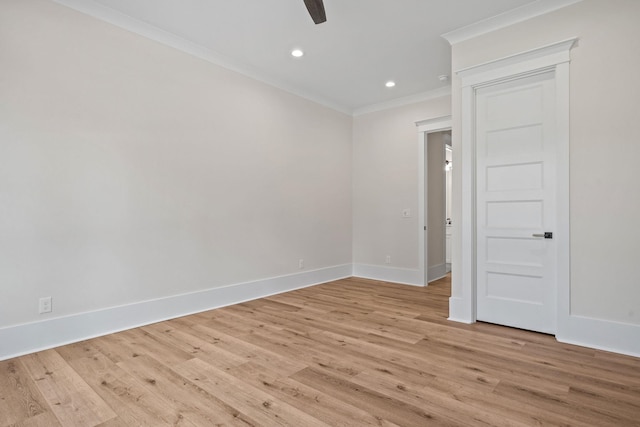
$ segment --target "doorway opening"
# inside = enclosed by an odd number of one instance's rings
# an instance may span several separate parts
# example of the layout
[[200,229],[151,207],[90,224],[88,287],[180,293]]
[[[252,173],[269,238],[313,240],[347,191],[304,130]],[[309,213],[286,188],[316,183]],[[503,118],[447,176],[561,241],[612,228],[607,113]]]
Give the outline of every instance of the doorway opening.
[[[450,194],[447,203],[447,184],[446,175],[447,145],[451,148],[451,116],[445,116],[415,123],[418,127],[419,169],[419,267],[425,286],[430,282],[446,276],[452,270],[451,261],[447,266],[447,245],[450,241],[451,232],[454,225],[451,219]],[[448,164],[452,165],[452,158]],[[449,221],[450,228],[446,228]]]
[[425,164],[425,221],[427,229],[426,240],[427,251],[426,256],[427,284],[445,276],[451,268],[447,269],[447,253],[451,249],[446,247],[449,242],[447,238],[447,232],[450,233],[452,224],[447,207],[447,175],[450,175],[449,166],[453,163],[447,163],[447,148],[451,142],[451,130],[430,133],[426,134]]

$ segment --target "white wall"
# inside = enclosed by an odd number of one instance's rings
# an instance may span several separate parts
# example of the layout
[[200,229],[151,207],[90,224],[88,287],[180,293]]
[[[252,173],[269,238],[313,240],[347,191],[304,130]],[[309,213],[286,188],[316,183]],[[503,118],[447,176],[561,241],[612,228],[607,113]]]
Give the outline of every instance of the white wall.
[[[441,97],[414,104],[354,117],[353,132],[353,248],[354,274],[359,275],[414,284],[419,284],[421,280],[418,270],[418,134],[415,121],[450,115],[450,97]],[[412,218],[402,218],[402,211],[406,208],[411,209]],[[391,264],[385,264],[386,255],[391,256]]]
[[[637,223],[640,213],[640,199],[637,195],[640,171],[636,164],[640,156],[640,110],[637,103],[640,98],[640,82],[637,78],[637,70],[640,66],[640,25],[640,2],[633,0],[585,0],[572,6],[457,44],[453,46],[453,69],[456,70],[573,37],[579,37],[579,45],[572,50],[571,77],[570,177],[571,181],[571,315],[589,318],[640,326],[640,263],[636,260],[640,250],[640,228]],[[455,130],[460,127],[460,81],[456,77],[453,82],[454,208],[454,225],[460,222],[460,170],[464,167],[455,146],[459,144],[460,136]],[[462,283],[455,273],[455,263],[460,262],[460,236],[456,235],[454,247],[453,294],[460,296]],[[626,329],[635,335],[635,349],[638,341],[637,329]]]
[[[299,272],[297,259],[304,258],[305,271],[341,265],[351,263],[351,154],[352,118],[45,0],[3,0],[0,4],[0,329],[15,325]],[[37,314],[38,297],[53,296],[53,314]]]

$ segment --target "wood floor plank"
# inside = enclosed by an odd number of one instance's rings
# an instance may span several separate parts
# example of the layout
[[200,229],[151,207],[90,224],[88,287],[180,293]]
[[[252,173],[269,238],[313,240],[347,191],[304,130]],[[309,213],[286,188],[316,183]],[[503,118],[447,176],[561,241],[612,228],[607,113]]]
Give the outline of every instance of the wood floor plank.
[[55,416],[52,411],[47,411],[24,419],[16,423],[12,424],[8,424],[8,426],[13,427],[60,427],[62,426],[58,420]]
[[240,337],[243,339],[257,346],[280,354],[303,363],[307,366],[314,366],[320,369],[335,371],[341,375],[351,376],[359,373],[359,367],[350,359],[346,359],[338,355],[330,348],[315,342],[307,335],[297,333],[292,331],[265,329],[262,334],[250,334]]
[[215,393],[218,398],[229,405],[234,407],[251,419],[255,419],[258,425],[262,426],[275,425],[292,426],[327,427],[327,424],[288,404],[275,398],[270,394],[264,392],[246,383],[227,373],[197,359],[194,359],[180,364],[175,367],[176,371],[210,393]]
[[351,378],[353,383],[376,390],[389,397],[417,407],[425,407],[431,405],[434,411],[444,417],[452,419],[461,425],[513,426],[524,426],[528,424],[508,419],[489,411],[475,407],[470,407],[456,399],[454,394],[434,393],[432,387],[420,387],[390,376],[381,376],[374,372],[365,371]]
[[[118,366],[138,381],[144,389],[162,398],[166,408],[175,412],[171,424],[186,424],[198,426],[209,425],[256,425],[254,421],[240,412],[237,408],[224,402],[219,396],[208,392],[183,376],[152,358],[145,356],[118,363]],[[210,364],[197,360],[213,369]],[[187,363],[197,359],[190,359]]]
[[124,341],[128,343],[134,350],[136,354],[145,354],[153,357],[163,363],[170,365],[188,360],[195,356],[173,345],[167,345],[167,343],[158,339],[143,328],[136,329],[122,332],[120,335]]
[[104,425],[154,426],[161,425],[171,425],[179,421],[181,425],[194,425],[190,421],[185,420],[179,409],[172,406],[170,402],[151,390],[145,389],[144,384],[121,368],[103,354],[99,353],[84,357],[75,358],[69,362],[76,371],[81,375],[100,397],[118,413],[117,419],[108,420]]
[[0,363],[0,426],[10,425],[44,413],[48,411],[48,407],[44,399],[19,360],[7,360]]
[[327,320],[327,316],[306,316],[302,318],[294,313],[274,313],[266,310],[264,313],[273,315],[294,323],[307,325],[317,329],[341,330],[345,334],[351,336],[359,336],[363,334],[377,334],[390,337],[394,339],[411,343],[416,343],[422,339],[424,335],[417,332],[395,327],[394,325],[370,322],[358,319],[360,316],[350,316],[342,312],[332,312],[331,320]]
[[393,422],[400,425],[418,426],[422,425],[449,426],[457,425],[454,420],[440,414],[429,404],[419,407],[388,397],[374,389],[363,387],[351,381],[311,368],[307,368],[295,374],[291,378],[299,382],[340,399],[354,406],[362,408],[373,415]]
[[111,408],[90,388],[83,378],[79,376],[55,350],[50,350],[25,356],[21,360],[29,372],[31,377],[42,394],[49,403],[51,410],[62,425],[77,425],[94,426],[117,416]]
[[216,347],[227,351],[241,357],[247,361],[252,361],[263,366],[268,366],[285,376],[296,372],[307,366],[299,361],[284,357],[277,353],[255,345],[249,342],[203,325],[194,325],[186,329],[186,332],[212,342]]
[[[517,398],[532,404],[542,412],[547,412],[556,414],[560,416],[570,416],[574,422],[584,425],[632,425],[631,423],[637,422],[638,419],[631,420],[619,415],[615,415],[608,411],[592,406],[577,404],[572,405],[566,397],[560,397],[551,395],[508,381],[501,381],[494,391],[497,396],[502,397]],[[597,424],[594,420],[598,420]]]
[[123,360],[127,360],[133,357],[137,357],[138,353],[141,349],[129,343],[122,333],[116,333],[114,334],[106,335],[97,340],[91,340],[91,344],[98,348],[99,351],[115,363]]
[[281,376],[277,373],[263,366],[248,362],[229,371],[230,374],[284,401],[297,408],[306,412],[332,426],[368,426],[397,427],[397,425],[360,409],[332,396],[305,385],[290,378]]
[[[439,388],[442,384],[446,384],[444,390],[449,391],[462,387],[473,390],[479,393],[490,393],[500,380],[500,376],[493,376],[486,372],[482,372],[462,365],[456,365],[450,358],[444,359],[439,358],[432,353],[412,345],[401,342],[393,342],[387,338],[375,335],[369,335],[361,338],[360,345],[353,349],[351,353],[355,356],[359,354],[366,355],[373,354],[377,355],[376,364],[370,366],[365,359],[364,364],[369,370],[373,367],[380,377],[388,374],[403,381],[419,386],[426,386]],[[397,359],[395,352],[401,352],[406,357],[410,357],[417,361],[417,367],[413,368]],[[339,342],[344,341],[344,339],[331,333],[326,332],[321,334]]]
[[126,427],[131,425],[119,417],[106,421],[98,426],[96,427]]
[[355,426],[403,427],[443,426],[640,426],[640,359],[559,343],[552,336],[483,323],[469,325],[448,321],[449,277],[422,288],[356,278],[349,278],[117,333],[6,361],[0,363],[0,426],[94,427],[141,426]]

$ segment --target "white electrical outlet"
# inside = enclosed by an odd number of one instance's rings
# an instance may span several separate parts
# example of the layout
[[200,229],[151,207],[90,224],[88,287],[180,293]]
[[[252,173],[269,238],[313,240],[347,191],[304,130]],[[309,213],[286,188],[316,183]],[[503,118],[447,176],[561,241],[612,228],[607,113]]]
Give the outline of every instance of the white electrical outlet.
[[299,269],[303,269],[304,267],[304,259],[299,259]]
[[48,296],[50,297],[44,297],[39,299],[39,312],[40,314],[53,312],[52,311],[52,297]]
[[391,256],[389,255],[387,255],[385,261],[386,264],[391,264]]

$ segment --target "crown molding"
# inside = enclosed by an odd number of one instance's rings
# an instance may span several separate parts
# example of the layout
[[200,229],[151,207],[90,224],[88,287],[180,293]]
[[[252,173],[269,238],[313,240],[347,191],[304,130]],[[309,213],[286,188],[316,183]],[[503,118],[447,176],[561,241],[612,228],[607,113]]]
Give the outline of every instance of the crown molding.
[[538,0],[533,2],[495,16],[440,35],[452,45],[520,22],[569,6],[582,1],[583,0]]
[[366,114],[404,106],[442,97],[451,95],[451,87],[449,86],[444,87],[433,90],[395,99],[358,108],[353,111],[353,117]]
[[97,3],[91,0],[52,0],[55,2],[79,12],[88,15],[136,34],[191,55],[203,60],[282,90],[345,114],[352,115],[353,109],[292,86],[284,82],[260,72],[255,69],[205,47],[170,33],[157,27],[139,20],[110,8]]

